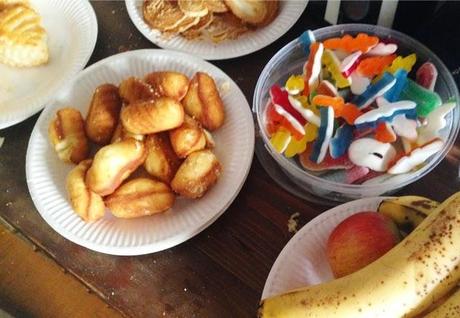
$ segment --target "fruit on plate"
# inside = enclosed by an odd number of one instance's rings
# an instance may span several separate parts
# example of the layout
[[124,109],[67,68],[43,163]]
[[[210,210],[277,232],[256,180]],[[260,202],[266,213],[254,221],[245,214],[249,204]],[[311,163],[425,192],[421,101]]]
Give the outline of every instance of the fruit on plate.
[[117,125],[122,102],[117,87],[111,84],[102,84],[94,92],[85,123],[85,130],[87,135],[90,140],[97,144],[104,145],[108,144],[110,141]]
[[89,151],[88,141],[84,129],[84,122],[80,112],[78,110],[71,108],[64,108],[56,111],[56,116],[50,123],[48,130],[49,139],[59,158],[66,162],[72,162],[76,164],[88,157]]
[[421,223],[432,210],[439,206],[439,202],[424,197],[416,196],[404,196],[383,200],[378,208],[378,212],[392,219],[397,225],[402,232],[409,233]]
[[441,304],[437,308],[426,315],[425,318],[451,318],[460,317],[460,289],[457,290]]
[[102,147],[96,154],[92,164],[86,175],[86,183],[89,189],[102,196],[108,195],[114,192],[117,187],[134,171],[144,162],[146,154],[145,148],[143,142],[129,138],[119,142]]
[[329,237],[327,244],[327,257],[333,273],[336,278],[342,277],[352,273],[366,266],[379,258],[400,242],[401,238],[397,227],[391,219],[381,214],[373,212],[361,212],[348,217],[343,221],[334,229]]
[[260,305],[259,317],[269,318],[274,317],[351,317],[355,318],[370,317],[412,317],[426,310],[429,306],[451,290],[460,280],[460,259],[458,255],[460,244],[460,192],[445,201],[437,208],[410,234],[399,244],[376,261],[355,273],[326,283],[294,290],[263,300]]
[[169,135],[171,142],[173,148],[178,157],[183,158],[187,157],[190,153],[206,148],[206,136],[200,124],[190,117],[191,116],[186,115],[184,119],[184,123],[179,127],[173,130],[169,130]]
[[94,192],[88,189],[85,183],[85,176],[92,163],[92,159],[88,159],[81,162],[71,170],[66,179],[66,189],[70,199],[71,205],[75,212],[84,220],[88,222],[96,221],[104,216],[105,210],[104,202],[100,196]]
[[107,197],[105,202],[114,216],[121,218],[133,218],[142,216],[146,216],[162,212],[170,208],[174,204],[175,196],[169,187],[169,186],[162,182],[146,178],[136,178],[120,186],[114,193]]

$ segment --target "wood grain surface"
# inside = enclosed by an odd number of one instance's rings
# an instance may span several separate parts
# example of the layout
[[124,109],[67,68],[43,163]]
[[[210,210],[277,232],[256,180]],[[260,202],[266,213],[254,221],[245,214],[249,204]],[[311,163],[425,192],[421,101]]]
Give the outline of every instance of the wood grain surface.
[[[299,227],[328,208],[301,200],[282,190],[271,180],[255,157],[247,181],[238,197],[224,214],[211,226],[189,241],[163,252],[137,257],[116,257],[93,252],[64,239],[46,224],[35,209],[26,185],[24,165],[28,139],[38,115],[19,124],[0,131],[0,136],[7,138],[0,152],[0,216],[39,246],[51,257],[100,295],[111,305],[127,316],[138,317],[254,317],[267,275],[278,254],[293,234],[288,231],[287,223],[292,214],[299,212]],[[324,2],[310,1],[306,11],[290,31],[272,44],[258,52],[239,58],[214,63],[236,81],[251,105],[255,85],[261,71],[270,58],[283,46],[309,28],[316,28],[327,25],[322,19]],[[97,13],[99,28],[98,43],[89,64],[122,51],[155,47],[139,33],[129,19],[123,1],[95,1],[91,3]],[[396,24],[397,28],[417,38],[433,49],[452,71],[459,84],[460,60],[460,41],[454,42],[452,38],[459,38],[457,21],[453,18],[460,8],[460,4],[448,1],[443,10],[415,30],[409,20]],[[412,193],[442,200],[459,189],[458,171],[460,154],[459,142],[446,159],[426,177],[404,189],[401,193]],[[449,35],[439,31],[448,29],[454,33]]]

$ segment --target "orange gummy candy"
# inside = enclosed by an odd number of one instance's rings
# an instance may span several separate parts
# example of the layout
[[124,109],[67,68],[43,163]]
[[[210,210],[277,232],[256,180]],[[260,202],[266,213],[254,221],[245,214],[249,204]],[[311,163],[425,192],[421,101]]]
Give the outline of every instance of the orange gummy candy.
[[389,124],[385,122],[382,122],[377,125],[375,132],[375,139],[381,142],[386,143],[390,143],[395,142],[397,138],[396,135],[393,130]]
[[344,104],[344,102],[343,98],[339,96],[335,97],[328,96],[324,95],[316,95],[313,99],[312,101],[314,105],[326,107],[329,106],[333,108],[334,110],[334,117],[340,117],[341,115]]
[[360,33],[354,38],[348,34],[340,38],[332,38],[324,41],[323,43],[325,49],[329,49],[334,50],[339,49],[347,52],[352,53],[356,51],[360,51],[364,53],[368,52],[371,48],[378,44],[379,38],[374,36],[370,36],[364,33]]
[[362,76],[369,77],[373,77],[383,72],[383,70],[391,64],[396,57],[395,53],[390,55],[370,57],[363,59],[359,64],[357,70]]
[[345,103],[342,109],[342,113],[339,115],[350,125],[354,125],[354,121],[360,116],[362,115],[362,113],[359,108],[355,105],[351,103]]

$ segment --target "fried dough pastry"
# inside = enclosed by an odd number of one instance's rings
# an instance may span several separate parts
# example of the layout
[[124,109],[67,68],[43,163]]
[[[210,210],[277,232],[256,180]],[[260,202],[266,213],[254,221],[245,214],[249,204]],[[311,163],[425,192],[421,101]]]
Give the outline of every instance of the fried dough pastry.
[[203,130],[205,136],[206,142],[206,148],[211,149],[215,147],[215,141],[212,135],[208,130],[204,129]]
[[104,84],[98,87],[97,87],[93,96],[86,119],[85,127],[86,133],[89,139],[97,144],[104,145],[109,143],[117,125],[120,111],[122,104],[117,87],[111,84]]
[[147,155],[144,165],[145,170],[152,176],[170,185],[170,183],[177,171],[182,161],[178,158],[171,145],[168,134],[165,132],[146,136],[145,144]]
[[189,85],[189,81],[188,77],[183,74],[178,72],[167,71],[165,72],[152,72],[145,76],[145,82],[149,84],[153,88],[155,95],[160,96],[164,96],[173,98],[179,101],[183,99],[187,92]]
[[226,4],[234,15],[242,20],[247,23],[257,26],[265,25],[269,23],[275,16],[277,12],[278,8],[278,1],[274,0],[273,1],[255,0],[224,0]]
[[186,113],[196,119],[206,128],[211,131],[218,129],[223,123],[225,118],[224,107],[215,83],[212,77],[205,73],[198,72],[191,80],[187,94],[183,99],[183,103]]
[[177,193],[188,198],[198,198],[204,195],[205,192],[216,182],[220,175],[222,168],[216,156],[209,150],[200,150],[189,155],[179,168],[171,183],[172,190]]
[[96,154],[92,164],[86,175],[86,183],[89,189],[102,196],[108,195],[114,192],[117,187],[135,170],[144,162],[146,155],[144,143],[128,137],[128,139],[102,147]]
[[119,142],[128,138],[132,138],[139,141],[143,141],[144,139],[144,135],[138,134],[134,134],[127,131],[123,126],[121,122],[122,121],[119,121],[111,139],[111,143]]
[[126,104],[130,104],[138,101],[149,100],[155,98],[156,96],[153,89],[150,85],[139,79],[135,77],[129,77],[121,82],[119,88],[119,92],[120,96]]
[[80,162],[77,166],[72,169],[68,175],[66,181],[66,188],[73,209],[84,221],[89,222],[95,221],[103,217],[105,213],[105,206],[101,196],[88,189],[85,183],[85,176],[92,163],[91,158]]
[[148,0],[144,2],[143,11],[144,19],[152,28],[157,29],[163,32],[176,33],[183,32],[188,28],[199,23],[200,18],[186,15],[179,7],[176,1],[162,0]]
[[13,2],[18,4],[10,4],[12,1],[3,2],[0,5],[0,63],[16,67],[29,67],[41,65],[48,62],[49,56],[47,41],[47,35],[45,30],[41,25],[41,19],[38,13],[26,5],[21,3]]
[[219,13],[223,13],[228,11],[228,8],[223,0],[204,0],[205,4],[210,12]]
[[175,196],[169,187],[165,184],[161,182],[145,178],[136,178],[124,184],[108,197],[106,198],[105,202],[114,216],[121,218],[132,218],[151,215],[165,211],[172,207],[175,200]]
[[202,17],[208,14],[209,11],[207,6],[204,0],[177,0],[177,3],[181,11],[186,15],[192,17]]
[[206,136],[204,132],[199,123],[189,116],[185,115],[184,122],[180,127],[169,131],[169,136],[171,143],[172,147],[179,158],[184,158],[188,156],[192,152],[204,149],[206,146]]
[[154,100],[138,102],[124,107],[121,113],[120,118],[124,128],[128,131],[135,134],[150,134],[173,129],[182,125],[184,118],[184,110],[182,105],[175,99],[168,97],[162,97]]
[[88,157],[89,151],[89,147],[86,135],[84,129],[84,122],[80,112],[78,110],[71,108],[64,108],[57,111],[56,116],[50,123],[48,130],[49,139],[60,159],[66,162],[72,162],[76,164]]
[[203,31],[204,35],[208,38],[217,43],[230,39],[230,40],[238,38],[242,34],[246,33],[249,29],[247,25],[241,20],[235,16],[230,12],[225,13],[217,15],[215,15],[213,20],[210,26]]

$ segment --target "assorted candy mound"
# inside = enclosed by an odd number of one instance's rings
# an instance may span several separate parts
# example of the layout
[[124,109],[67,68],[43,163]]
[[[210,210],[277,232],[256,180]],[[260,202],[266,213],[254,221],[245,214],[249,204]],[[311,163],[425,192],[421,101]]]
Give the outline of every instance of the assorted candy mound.
[[423,166],[427,159],[442,149],[444,144],[439,132],[447,125],[445,116],[457,106],[452,102],[443,104],[441,98],[434,90],[437,74],[436,66],[427,61],[414,72],[413,68],[417,61],[416,53],[405,56],[398,55],[398,44],[384,42],[377,37],[361,33],[355,36],[345,35],[340,38],[332,38],[316,43],[312,31],[307,31],[300,38],[308,57],[303,68],[303,73],[290,76],[283,87],[276,84],[271,87],[265,115],[265,127],[274,149],[288,158],[297,157],[303,168],[328,180],[350,184],[370,183],[383,180],[393,175],[411,172]]

